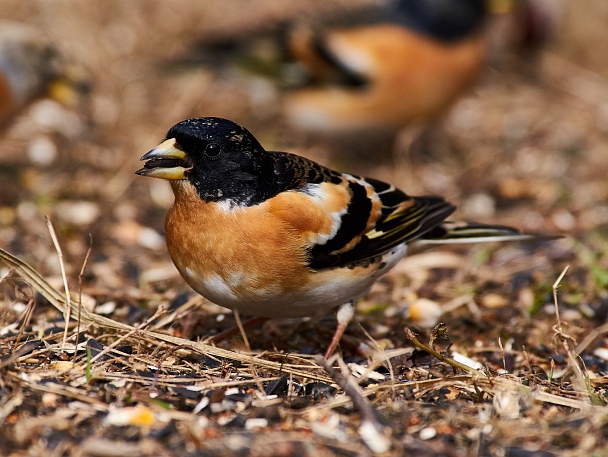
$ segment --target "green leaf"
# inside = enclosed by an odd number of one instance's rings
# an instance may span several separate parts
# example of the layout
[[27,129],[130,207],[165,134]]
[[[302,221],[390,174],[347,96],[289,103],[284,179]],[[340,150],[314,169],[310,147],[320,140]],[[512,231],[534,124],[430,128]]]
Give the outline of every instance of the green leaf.
[[85,376],[88,384],[89,381],[90,383],[91,377],[91,358],[92,360],[91,353],[91,348],[87,346],[86,368],[85,371]]
[[608,269],[605,269],[597,267],[596,268],[592,268],[591,272],[592,272],[594,278],[597,285],[603,288],[604,288],[608,287]]

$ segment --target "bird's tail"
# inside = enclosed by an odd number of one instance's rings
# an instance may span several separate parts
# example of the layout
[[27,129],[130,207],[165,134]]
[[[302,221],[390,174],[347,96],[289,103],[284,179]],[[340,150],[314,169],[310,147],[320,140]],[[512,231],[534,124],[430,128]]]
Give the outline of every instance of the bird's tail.
[[498,225],[490,225],[471,222],[457,222],[447,221],[428,232],[421,238],[415,241],[417,245],[450,244],[459,244],[483,242],[504,241],[520,241],[533,240],[540,241],[556,239],[562,237],[559,235],[543,234],[529,234],[523,233],[516,229],[511,227]]

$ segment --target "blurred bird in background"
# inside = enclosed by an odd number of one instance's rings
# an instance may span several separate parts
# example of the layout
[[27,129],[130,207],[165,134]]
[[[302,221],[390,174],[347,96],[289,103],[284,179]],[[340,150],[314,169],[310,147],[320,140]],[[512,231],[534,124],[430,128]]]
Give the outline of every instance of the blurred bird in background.
[[305,130],[343,133],[364,130],[394,131],[408,123],[432,118],[449,106],[475,79],[481,69],[484,57],[483,23],[487,15],[487,0],[392,0],[351,11],[344,11],[337,17],[280,24],[270,33],[263,32],[260,37],[236,36],[207,42],[185,60],[217,67],[235,64],[256,74],[275,78],[279,86],[285,89],[284,110],[287,118],[292,124]]
[[21,111],[33,101],[41,97],[49,97],[67,106],[74,106],[89,88],[80,75],[76,75],[76,69],[68,64],[49,40],[39,30],[24,24],[7,21],[0,21],[0,128],[5,127],[13,117]]
[[481,27],[487,13],[485,0],[404,0],[387,4],[383,16],[375,23],[361,26],[330,30],[317,30],[303,26],[295,29],[289,36],[289,47],[291,53],[319,87],[305,88],[286,94],[285,108],[288,119],[307,130],[320,131],[351,132],[365,130],[395,131],[409,123],[429,120],[441,113],[474,81],[482,66],[485,48]]
[[[314,141],[329,138],[350,142],[349,148],[341,144],[335,150],[366,151],[372,145],[375,152],[393,153],[395,135],[406,126],[415,126],[406,143],[413,141],[433,122],[439,119],[473,84],[485,66],[488,44],[487,25],[491,16],[511,14],[506,40],[529,49],[547,35],[539,29],[545,26],[534,5],[540,0],[390,0],[353,10],[347,10],[336,16],[279,24],[270,32],[265,27],[259,36],[247,35],[210,38],[184,60],[220,69],[235,65],[247,73],[272,78],[281,89],[283,116],[296,131],[312,133]],[[521,24],[521,29],[513,28],[514,22]]]

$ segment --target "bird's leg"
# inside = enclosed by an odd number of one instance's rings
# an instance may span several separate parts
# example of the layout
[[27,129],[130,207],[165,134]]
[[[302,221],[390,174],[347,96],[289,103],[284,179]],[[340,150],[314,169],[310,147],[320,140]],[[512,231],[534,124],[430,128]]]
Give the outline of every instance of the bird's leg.
[[344,333],[348,324],[352,319],[354,315],[354,301],[349,301],[339,307],[337,314],[337,321],[338,323],[330,344],[324,356],[327,361],[331,356],[332,356]]
[[[238,326],[234,326],[210,338],[205,342],[212,343],[216,344],[237,334],[240,330]],[[254,317],[242,322],[243,329],[246,329],[260,323],[266,322],[270,318],[264,317]]]

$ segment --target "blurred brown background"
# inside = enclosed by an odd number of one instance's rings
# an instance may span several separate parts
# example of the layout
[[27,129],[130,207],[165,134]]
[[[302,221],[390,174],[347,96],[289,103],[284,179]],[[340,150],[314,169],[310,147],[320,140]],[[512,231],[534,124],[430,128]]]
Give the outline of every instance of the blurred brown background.
[[412,144],[407,128],[398,136],[392,155],[377,161],[372,147],[367,158],[350,154],[347,149],[296,131],[281,119],[281,92],[265,79],[208,67],[176,68],[171,63],[189,50],[193,42],[269,29],[279,20],[334,14],[353,2],[195,1],[104,1],[0,1],[4,17],[32,25],[51,40],[90,83],[91,95],[77,107],[66,107],[45,98],[34,103],[9,124],[0,137],[0,242],[3,247],[23,257],[51,275],[59,270],[44,218],[48,214],[60,234],[71,275],[78,271],[92,234],[93,248],[91,271],[104,270],[96,278],[112,288],[127,282],[134,285],[140,273],[158,266],[171,270],[162,239],[163,217],[172,197],[167,183],[135,177],[139,157],[157,143],[172,124],[191,116],[217,116],[230,118],[248,127],[267,149],[289,150],[339,168],[390,180],[410,193],[438,193],[459,204],[458,218],[507,223],[526,230],[565,233],[584,240],[608,224],[608,84],[608,56],[604,51],[608,8],[603,1],[557,2],[552,39],[533,55],[523,55],[510,44],[508,18],[494,15],[488,25],[490,47],[486,66],[474,86],[439,120]]
[[[550,5],[552,30],[549,41],[532,53],[515,46],[513,17],[494,15],[487,25],[489,48],[487,62],[477,81],[441,118],[421,130],[405,127],[387,153],[379,154],[372,138],[368,150],[351,153],[349,139],[326,139],[302,132],[287,124],[281,112],[281,91],[268,80],[234,71],[206,66],[178,67],[174,62],[190,50],[192,44],[269,29],[284,19],[322,16],[376,0],[205,0],[94,0],[0,0],[0,17],[32,25],[56,45],[90,86],[90,94],[72,107],[44,98],[34,102],[0,131],[0,247],[26,260],[52,283],[62,290],[59,261],[44,218],[48,215],[58,234],[70,283],[75,285],[91,240],[93,246],[84,277],[85,304],[130,324],[144,321],[160,303],[183,304],[185,292],[193,296],[172,265],[162,235],[165,213],[173,198],[167,182],[136,177],[140,156],[158,144],[172,125],[190,116],[223,116],[247,126],[267,149],[292,151],[334,167],[390,181],[411,194],[440,194],[459,206],[454,218],[512,225],[524,230],[565,234],[566,238],[536,249],[509,245],[503,248],[467,247],[454,257],[441,251],[436,257],[408,258],[374,288],[369,298],[359,303],[359,320],[375,339],[389,339],[389,346],[406,347],[402,326],[411,324],[404,309],[420,297],[432,299],[444,314],[456,349],[477,356],[494,368],[537,377],[537,364],[552,375],[556,363],[564,374],[570,365],[555,337],[551,286],[567,262],[573,266],[560,289],[563,319],[571,324],[566,331],[579,340],[605,322],[608,305],[608,52],[608,3],[604,0],[531,0]],[[466,443],[487,440],[494,446],[520,445],[523,438],[548,447],[588,439],[604,421],[568,422],[572,408],[543,405],[521,412],[521,416],[537,414],[520,427],[497,416],[492,437],[487,434],[486,416],[473,380],[467,397],[450,396],[451,405],[430,395],[420,402],[386,397],[377,402],[406,441],[431,414],[445,415],[444,430]],[[250,338],[255,349],[305,352],[303,346],[318,354],[328,340],[315,325],[307,329],[260,331]],[[3,280],[2,325],[9,327],[22,316],[31,291]],[[216,316],[228,311],[206,304],[202,329],[191,333],[195,318],[182,319],[169,329],[187,337],[205,335],[230,321]],[[599,333],[586,352],[603,349],[585,362],[598,386],[605,385],[607,339]],[[35,328],[27,330],[22,339],[37,337],[39,330],[62,325],[61,316],[48,306],[36,305]],[[366,336],[355,324],[341,344],[353,354]],[[464,416],[478,434],[454,432],[454,420]],[[410,377],[411,360],[394,360],[395,371]],[[503,348],[495,349],[499,337],[508,342],[507,365]],[[28,409],[38,411],[38,397],[31,397]],[[289,425],[310,438],[309,427]],[[423,421],[409,414],[417,406]],[[562,395],[570,396],[569,387],[558,386]],[[600,435],[590,446],[602,447]],[[10,273],[1,265],[0,277]],[[221,437],[221,432],[198,440]],[[23,436],[31,433],[26,423]]]

